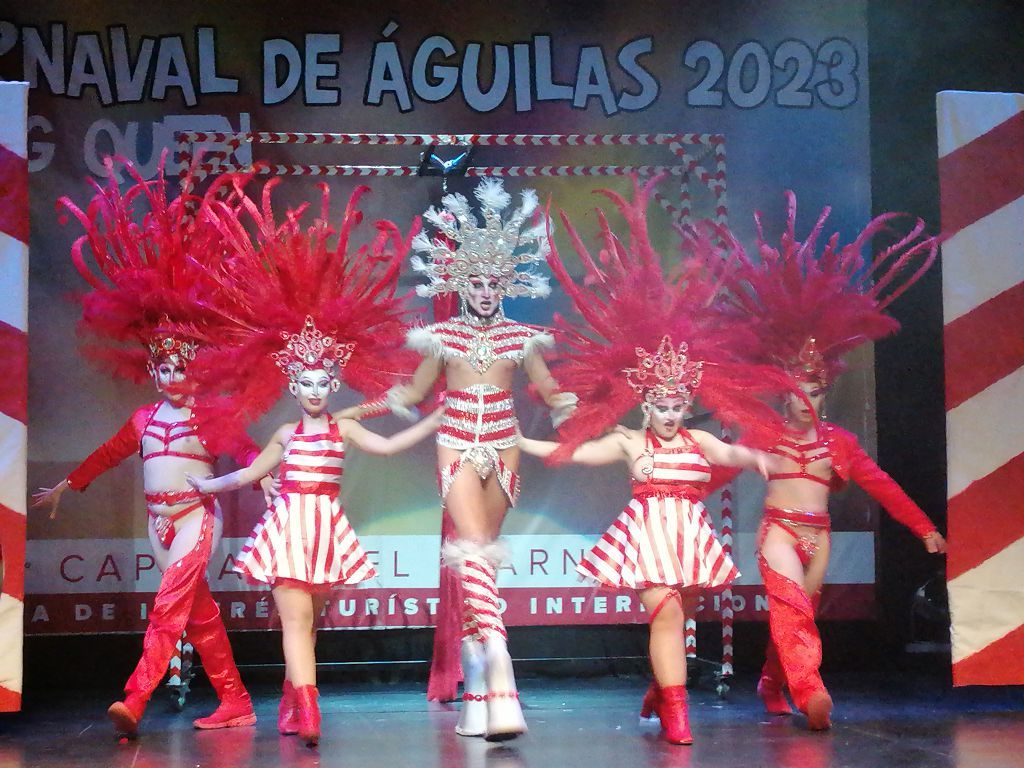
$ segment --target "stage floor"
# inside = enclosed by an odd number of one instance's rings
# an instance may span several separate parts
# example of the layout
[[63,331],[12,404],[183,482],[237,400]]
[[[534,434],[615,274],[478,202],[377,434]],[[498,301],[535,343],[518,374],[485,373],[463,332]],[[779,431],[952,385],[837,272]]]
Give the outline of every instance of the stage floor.
[[175,712],[161,691],[149,708],[139,740],[118,746],[104,715],[108,700],[90,692],[38,697],[22,715],[0,717],[0,768],[96,766],[120,768],[310,766],[480,768],[643,767],[790,766],[802,768],[882,766],[1007,768],[1024,764],[1024,700],[1019,689],[951,691],[934,682],[848,679],[831,685],[836,704],[833,730],[823,733],[807,732],[802,717],[767,718],[752,691],[753,679],[738,679],[724,701],[709,689],[691,691],[691,716],[695,745],[676,748],[660,740],[657,722],[641,721],[636,714],[646,682],[637,678],[552,680],[539,678],[521,681],[530,732],[502,746],[457,736],[452,730],[457,718],[456,706],[427,704],[420,687],[403,683],[376,687],[327,685],[322,688],[323,735],[319,750],[308,750],[293,737],[281,737],[275,732],[277,695],[268,685],[254,688],[259,723],[256,727],[207,732],[193,731],[190,720],[213,708],[209,689],[196,689],[183,713]]

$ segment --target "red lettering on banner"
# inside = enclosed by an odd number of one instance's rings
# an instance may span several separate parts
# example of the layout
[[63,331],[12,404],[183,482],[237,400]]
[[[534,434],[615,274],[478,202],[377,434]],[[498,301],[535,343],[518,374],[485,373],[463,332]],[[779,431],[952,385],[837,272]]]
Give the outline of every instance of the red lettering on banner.
[[230,554],[226,556],[218,575],[218,580],[222,579],[225,575],[234,576],[239,579],[242,578],[241,574],[234,571],[236,563],[234,556]]
[[84,576],[79,576],[76,578],[69,576],[66,571],[66,565],[71,560],[76,560],[84,562],[84,558],[78,555],[67,555],[62,560],[60,566],[60,571],[62,578],[66,581],[73,583],[78,582],[83,580]]
[[563,574],[576,572],[576,567],[579,561],[583,558],[584,551],[581,547],[578,558],[573,558],[568,550],[563,550],[562,569]]
[[400,572],[399,567],[399,554],[396,550],[393,555],[393,576],[397,578],[400,577],[409,577],[409,573]]
[[[114,576],[118,582],[122,580],[115,560],[113,554],[107,554],[101,566],[98,574],[96,578],[97,583],[105,577],[110,576]],[[110,570],[108,571],[107,569],[109,564]]]
[[156,564],[153,556],[147,553],[137,553],[135,559],[135,581],[139,580],[143,572],[153,570]]
[[[530,549],[530,575],[533,576],[536,572],[537,567],[545,575],[549,574],[545,566],[548,560],[548,555],[546,551],[541,549]],[[539,554],[543,559],[536,559]]]

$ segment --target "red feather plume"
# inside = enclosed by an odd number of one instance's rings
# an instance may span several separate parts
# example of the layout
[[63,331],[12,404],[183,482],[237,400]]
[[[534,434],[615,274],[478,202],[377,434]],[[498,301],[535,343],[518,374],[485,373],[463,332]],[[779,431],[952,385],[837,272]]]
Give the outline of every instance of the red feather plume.
[[276,214],[271,194],[278,181],[267,182],[257,202],[244,189],[248,176],[223,177],[218,184],[231,186],[231,194],[208,194],[198,214],[219,232],[225,256],[219,263],[203,266],[216,289],[203,304],[219,320],[189,370],[201,393],[199,418],[212,432],[235,420],[255,421],[275,403],[287,381],[271,356],[284,348],[286,336],[302,331],[306,317],[311,315],[317,328],[342,343],[354,343],[354,349],[340,376],[348,386],[372,397],[383,392],[400,376],[410,373],[419,358],[403,348],[410,311],[406,295],[396,295],[398,275],[419,223],[406,236],[390,221],[376,221],[374,238],[369,243],[356,246],[350,241],[363,218],[357,203],[369,189],[362,185],[353,192],[338,224],[330,223],[330,194],[326,185],[322,185],[321,211],[315,220],[305,224],[308,204]]
[[[864,342],[878,340],[898,330],[899,323],[883,311],[921,277],[935,260],[940,238],[923,236],[925,224],[920,219],[893,244],[870,259],[863,255],[874,236],[891,231],[891,224],[902,216],[891,212],[872,219],[852,242],[840,246],[838,233],[831,236],[819,256],[818,244],[831,209],[824,208],[807,238],[798,241],[795,233],[796,201],[794,193],[787,192],[787,225],[778,247],[769,244],[764,234],[760,214],[755,214],[758,259],[751,258],[730,232],[720,228],[715,234],[727,241],[726,249],[718,249],[718,258],[735,261],[737,268],[728,274],[728,304],[738,320],[747,324],[759,335],[762,361],[790,365],[798,359],[809,339],[813,338],[828,381],[843,371],[843,356]],[[709,233],[702,234],[700,247],[705,255],[715,250]]]
[[718,419],[759,439],[779,433],[782,419],[762,398],[790,389],[784,374],[773,368],[743,363],[742,352],[751,350],[758,339],[737,324],[728,322],[718,311],[714,301],[730,267],[726,262],[684,256],[665,274],[661,257],[649,241],[646,216],[649,198],[657,177],[642,187],[634,177],[634,196],[628,201],[610,190],[598,190],[611,201],[625,220],[629,239],[624,242],[612,229],[604,212],[597,210],[601,247],[595,259],[564,212],[559,214],[585,270],[581,281],[572,278],[553,244],[548,261],[553,272],[572,301],[579,318],[555,317],[556,327],[566,351],[552,372],[563,389],[578,394],[580,405],[559,430],[562,445],[551,458],[555,461],[566,460],[580,443],[604,433],[638,404],[638,395],[629,385],[624,369],[637,367],[637,347],[653,352],[667,333],[675,346],[686,341],[690,359],[703,361],[703,374],[696,396]]
[[[59,198],[58,209],[65,208],[86,230],[74,243],[70,254],[76,269],[92,290],[76,295],[83,308],[78,330],[90,339],[84,347],[87,357],[110,368],[113,375],[142,383],[146,378],[149,353],[146,347],[158,327],[169,323],[189,335],[211,319],[197,301],[202,291],[202,275],[196,264],[215,255],[209,247],[210,232],[189,214],[198,201],[184,194],[169,200],[162,156],[155,179],[147,181],[129,161],[118,158],[105,160],[109,178],[104,187],[90,179],[95,193],[84,210],[67,197]],[[113,169],[119,163],[133,182],[122,193]]]

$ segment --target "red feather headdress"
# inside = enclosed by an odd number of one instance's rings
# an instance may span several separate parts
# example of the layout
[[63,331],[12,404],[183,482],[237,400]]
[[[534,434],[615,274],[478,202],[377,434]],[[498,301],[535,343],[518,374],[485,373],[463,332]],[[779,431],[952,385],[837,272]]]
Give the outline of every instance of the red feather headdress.
[[168,200],[163,157],[155,178],[147,182],[129,161],[117,159],[134,182],[122,192],[114,172],[115,159],[106,159],[109,178],[105,186],[89,180],[96,192],[84,210],[66,197],[59,198],[58,208],[66,208],[81,224],[86,232],[73,243],[71,254],[76,269],[92,290],[78,296],[83,310],[78,330],[90,338],[85,347],[86,356],[111,368],[113,375],[141,383],[147,376],[147,363],[176,354],[186,362],[194,356],[196,330],[211,319],[198,302],[203,280],[198,264],[220,253],[210,245],[213,232],[188,214],[198,200],[184,195]]
[[244,193],[247,176],[219,179],[234,189],[226,198],[209,192],[198,215],[219,230],[225,255],[220,263],[205,268],[218,290],[205,305],[220,318],[208,346],[200,351],[190,370],[202,396],[199,418],[213,431],[223,422],[257,419],[276,402],[287,379],[304,367],[326,367],[352,388],[374,397],[414,368],[418,357],[403,348],[409,311],[405,296],[396,296],[397,279],[419,222],[406,237],[389,221],[376,221],[376,234],[371,243],[355,247],[350,241],[363,216],[356,206],[368,188],[362,185],[353,192],[337,227],[329,222],[330,194],[323,184],[320,217],[309,223],[303,223],[308,204],[276,215],[271,197],[276,181],[266,183],[259,202]]
[[[555,461],[566,459],[579,444],[604,433],[648,395],[657,395],[657,385],[684,397],[683,388],[698,399],[717,419],[753,434],[755,439],[779,433],[782,418],[761,398],[790,389],[785,376],[774,368],[743,363],[742,354],[751,350],[757,339],[721,316],[713,303],[729,265],[698,258],[683,258],[666,275],[661,259],[648,238],[646,212],[656,177],[642,187],[634,178],[634,196],[630,202],[610,190],[598,191],[614,203],[628,227],[628,243],[620,239],[613,231],[603,211],[597,210],[601,241],[600,255],[594,260],[564,212],[559,213],[585,271],[581,281],[573,280],[553,244],[548,260],[552,270],[575,307],[579,319],[556,316],[556,326],[566,351],[553,373],[563,389],[578,394],[580,405],[559,430],[562,446],[553,456]],[[651,386],[637,372],[646,372]]]
[[[728,242],[725,259],[737,262],[737,269],[728,274],[728,301],[738,320],[746,323],[759,335],[763,361],[781,365],[798,378],[829,383],[844,369],[843,356],[862,343],[878,340],[898,330],[899,323],[883,311],[902,294],[934,263],[940,239],[923,236],[924,224],[920,219],[896,242],[868,260],[863,254],[874,236],[891,230],[889,224],[902,216],[891,212],[874,218],[850,244],[840,245],[838,233],[830,236],[820,256],[815,251],[831,209],[825,207],[806,239],[800,242],[795,235],[796,200],[793,192],[787,192],[787,226],[778,248],[766,242],[760,215],[756,214],[758,260],[753,260],[731,234],[721,229],[716,233]],[[713,250],[708,233],[703,233],[701,246],[706,254]]]

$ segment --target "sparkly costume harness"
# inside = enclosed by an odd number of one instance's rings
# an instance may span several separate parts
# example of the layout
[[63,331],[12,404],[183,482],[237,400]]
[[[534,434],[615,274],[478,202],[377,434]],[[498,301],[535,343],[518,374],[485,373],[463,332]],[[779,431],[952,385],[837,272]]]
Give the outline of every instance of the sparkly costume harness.
[[[491,384],[481,383],[447,393],[442,421],[437,433],[437,444],[463,452],[457,460],[439,470],[439,487],[442,498],[446,498],[455,478],[467,461],[484,481],[493,471],[513,507],[518,499],[520,484],[518,474],[506,467],[498,452],[514,447],[517,442],[517,422],[511,393]],[[459,359],[467,361],[477,373],[484,373],[498,360],[509,360],[520,366],[532,349],[553,343],[550,334],[507,320],[500,312],[494,319],[483,320],[464,314],[452,320],[413,330],[409,335],[409,347],[444,360]]]
[[[770,526],[774,525],[789,534],[795,541],[795,549],[803,566],[807,567],[819,549],[819,537],[823,531],[827,536],[830,529],[830,518],[827,511],[811,511],[772,507],[765,507],[764,524],[759,537],[762,542]],[[827,440],[820,438],[812,442],[800,444],[785,438],[767,451],[772,454],[796,462],[799,471],[769,474],[768,480],[803,479],[829,487],[832,481],[808,472],[811,463],[833,459]],[[818,533],[811,535],[801,534],[796,529],[797,525],[819,529]]]
[[[147,511],[153,521],[155,531],[160,542],[166,547],[170,547],[175,535],[174,523],[201,507],[212,506],[213,497],[193,490],[150,493],[145,494],[147,506],[156,504],[169,506],[187,504],[185,508],[170,515],[160,515],[154,512],[150,506]],[[160,448],[144,454],[140,438],[140,455],[145,463],[149,459],[166,456],[196,460],[210,465],[214,465],[214,459],[206,453],[200,454],[171,450],[171,446],[174,442],[190,437],[200,439],[196,426],[190,419],[168,422],[158,420],[154,417],[147,422],[142,434],[143,439],[147,437],[160,441]]]

